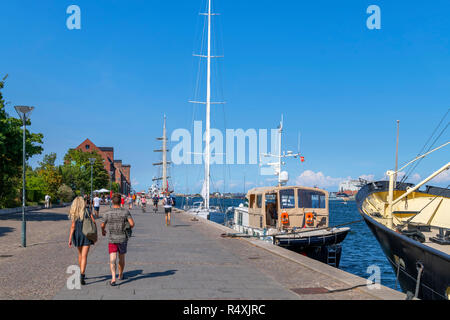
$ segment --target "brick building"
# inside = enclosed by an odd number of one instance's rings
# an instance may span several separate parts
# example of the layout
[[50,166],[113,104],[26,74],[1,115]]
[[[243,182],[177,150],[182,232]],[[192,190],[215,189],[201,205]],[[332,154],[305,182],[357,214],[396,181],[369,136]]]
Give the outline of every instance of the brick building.
[[86,152],[90,152],[95,151],[100,154],[103,159],[103,164],[105,169],[109,174],[111,181],[119,184],[119,192],[125,194],[130,193],[131,189],[131,179],[130,174],[131,166],[127,164],[122,164],[122,160],[118,160],[114,159],[114,147],[99,147],[94,144],[91,140],[87,139],[74,149],[79,150]]

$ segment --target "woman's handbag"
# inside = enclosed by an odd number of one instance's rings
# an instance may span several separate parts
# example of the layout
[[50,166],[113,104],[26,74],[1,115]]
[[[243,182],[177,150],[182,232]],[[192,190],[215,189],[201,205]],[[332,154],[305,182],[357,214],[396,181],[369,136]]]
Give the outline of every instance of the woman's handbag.
[[85,214],[83,221],[83,225],[82,232],[87,238],[95,243],[97,240],[97,227],[93,220],[92,220],[90,215],[86,209]]

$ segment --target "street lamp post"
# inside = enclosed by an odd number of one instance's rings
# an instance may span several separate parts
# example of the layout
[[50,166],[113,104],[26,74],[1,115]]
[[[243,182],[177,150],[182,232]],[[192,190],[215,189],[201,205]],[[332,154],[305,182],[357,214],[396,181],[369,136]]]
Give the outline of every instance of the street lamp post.
[[113,173],[115,172],[111,171],[110,172],[110,193],[112,189],[112,187]]
[[94,164],[96,159],[94,158],[89,158],[89,159],[91,166],[91,193],[90,202],[92,208],[93,194],[93,164]]
[[22,246],[26,248],[26,219],[25,215],[26,193],[25,189],[26,183],[26,162],[25,141],[26,124],[27,116],[29,116],[34,108],[29,106],[15,106],[15,109],[19,115],[23,122],[23,180],[22,203]]

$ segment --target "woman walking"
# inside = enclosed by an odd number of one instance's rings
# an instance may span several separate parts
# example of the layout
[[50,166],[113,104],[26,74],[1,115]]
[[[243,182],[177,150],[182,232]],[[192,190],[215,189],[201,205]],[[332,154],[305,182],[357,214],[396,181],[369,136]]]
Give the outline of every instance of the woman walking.
[[68,244],[70,249],[72,247],[72,243],[77,248],[78,252],[78,263],[81,271],[80,282],[83,285],[85,285],[85,273],[87,262],[87,258],[90,247],[94,242],[88,239],[82,232],[84,219],[92,219],[95,225],[95,220],[90,210],[82,196],[77,196],[73,201],[70,209],[69,216],[72,222],[70,230],[69,240]]

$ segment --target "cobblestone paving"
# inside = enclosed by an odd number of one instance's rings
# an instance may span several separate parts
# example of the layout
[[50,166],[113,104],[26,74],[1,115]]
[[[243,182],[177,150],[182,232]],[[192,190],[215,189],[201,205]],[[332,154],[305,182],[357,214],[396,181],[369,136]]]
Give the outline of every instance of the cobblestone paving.
[[22,248],[21,243],[21,236],[22,214],[0,214],[0,299],[52,299],[65,283],[68,275],[66,271],[69,265],[77,264],[77,252],[75,248],[68,249],[68,239],[70,224],[68,213],[69,207],[48,209],[26,213],[27,219],[27,248]]
[[[107,240],[101,236],[97,244],[91,248],[88,259],[86,285],[79,290],[67,290],[67,267],[77,263],[76,248],[68,249],[67,242],[70,222],[67,218],[68,207],[28,213],[28,248],[21,248],[21,214],[6,215],[0,216],[0,299],[190,299],[374,299],[374,297],[358,289],[349,289],[347,284],[321,273],[317,273],[306,267],[240,239],[220,237],[224,231],[202,221],[192,221],[192,216],[185,213],[175,213],[171,227],[165,227],[163,212],[153,213],[149,207],[145,214],[140,210],[131,210],[137,225],[129,242],[126,262],[125,279],[115,287],[109,287],[110,274],[108,261]],[[293,289],[310,288],[345,289],[339,292],[316,294],[296,294]],[[101,214],[107,209],[102,206]]]

